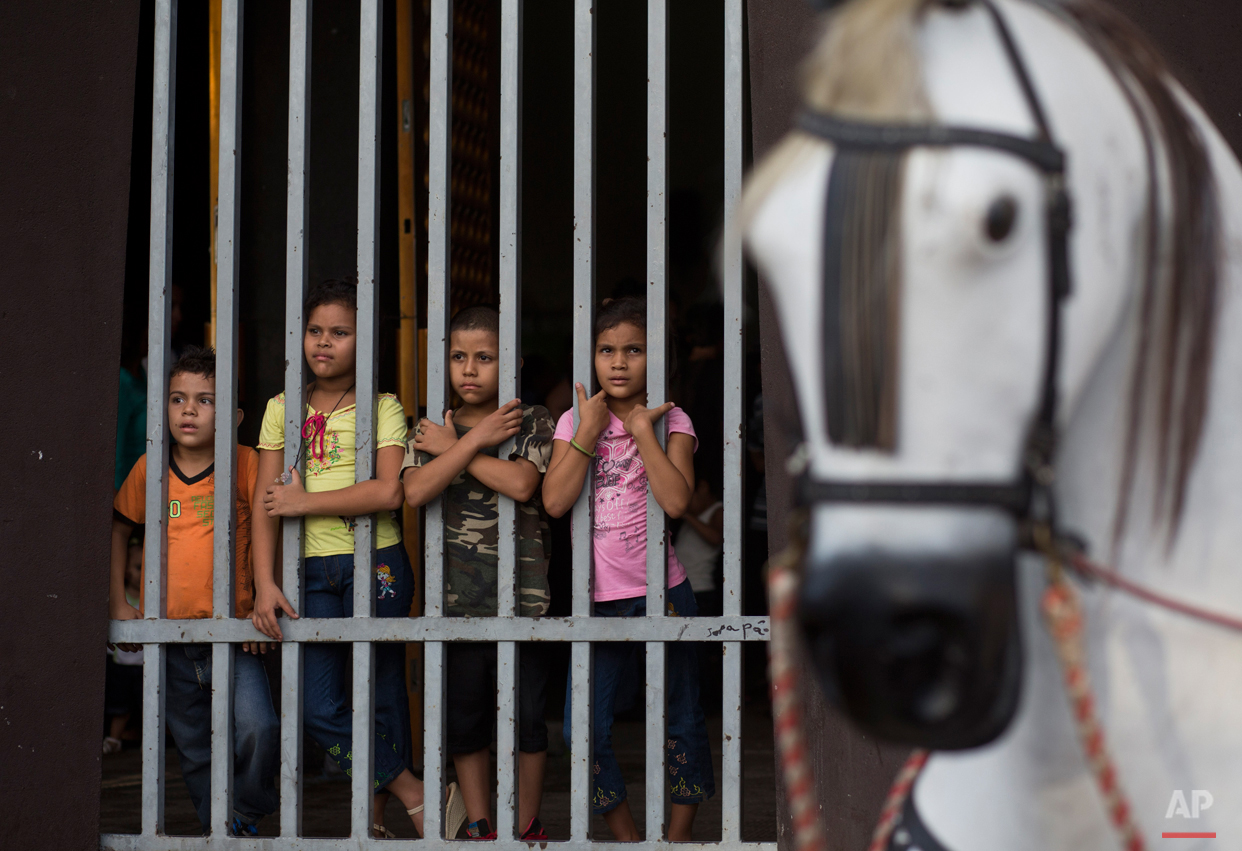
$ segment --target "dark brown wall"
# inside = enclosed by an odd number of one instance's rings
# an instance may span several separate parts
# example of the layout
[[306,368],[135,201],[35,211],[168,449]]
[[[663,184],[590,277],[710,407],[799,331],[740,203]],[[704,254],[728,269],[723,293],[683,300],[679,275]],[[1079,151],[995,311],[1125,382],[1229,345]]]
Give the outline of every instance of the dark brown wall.
[[[1141,26],[1162,50],[1176,74],[1206,109],[1236,152],[1242,152],[1242,70],[1237,47],[1242,41],[1242,11],[1235,0],[1198,0],[1188,3],[1171,3],[1166,0],[1117,0],[1115,4]],[[806,710],[808,728],[821,730],[810,742],[818,780],[823,815],[832,848],[865,848],[889,782],[905,753],[871,741],[845,724],[840,715],[825,705],[819,690],[811,689]],[[785,133],[799,102],[797,67],[819,32],[808,0],[749,0],[747,21],[754,158],[758,162]],[[786,543],[785,521],[791,504],[788,480],[782,466],[797,439],[787,424],[794,418],[792,395],[771,303],[764,295],[760,309],[771,553],[778,553]],[[778,825],[781,848],[791,848],[790,823],[783,796],[777,797],[782,810]],[[809,669],[803,682],[813,682]]]
[[[852,728],[839,713],[826,704],[819,690],[812,686],[806,690],[806,727],[819,733],[808,737],[810,756],[817,778],[823,822],[832,848],[864,849],[891,780],[907,751],[881,744]],[[755,162],[759,161],[786,132],[799,103],[798,66],[819,32],[816,19],[807,0],[752,0],[748,4],[748,34],[752,139]],[[798,438],[790,423],[796,420],[783,347],[779,339],[772,305],[765,291],[760,300],[761,343],[770,547],[772,555],[784,548],[787,538],[785,525],[791,505],[791,490],[783,465]],[[782,849],[792,848],[791,822],[783,793],[778,796],[778,841]],[[814,671],[804,665],[803,683],[814,683]]]
[[1113,0],[1113,5],[1123,11],[1154,40],[1179,78],[1207,111],[1236,154],[1242,153],[1242,66],[1239,62],[1239,46],[1242,42],[1242,7],[1234,0],[1193,0],[1189,2],[1168,2],[1164,0]]
[[0,800],[5,801],[0,847],[18,849],[97,849],[103,672],[115,422],[138,15],[137,3],[44,1],[0,4],[0,278],[0,324],[5,344],[0,373],[6,436],[0,454],[0,485],[0,577]]

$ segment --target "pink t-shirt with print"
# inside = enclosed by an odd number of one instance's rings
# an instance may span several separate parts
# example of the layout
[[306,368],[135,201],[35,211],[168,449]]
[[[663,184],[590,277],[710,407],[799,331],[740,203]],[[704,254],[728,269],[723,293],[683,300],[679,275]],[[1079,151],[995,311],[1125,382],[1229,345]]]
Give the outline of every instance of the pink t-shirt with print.
[[[640,597],[646,595],[646,551],[647,537],[646,516],[648,479],[634,438],[625,431],[621,420],[609,411],[609,420],[595,447],[595,498],[593,531],[595,571],[594,601],[604,601]],[[682,409],[675,407],[664,416],[669,433],[685,433],[695,439],[695,451],[698,443],[691,421]],[[668,587],[675,587],[687,578],[670,542],[668,549]],[[575,433],[572,409],[559,418],[553,440],[569,441]]]

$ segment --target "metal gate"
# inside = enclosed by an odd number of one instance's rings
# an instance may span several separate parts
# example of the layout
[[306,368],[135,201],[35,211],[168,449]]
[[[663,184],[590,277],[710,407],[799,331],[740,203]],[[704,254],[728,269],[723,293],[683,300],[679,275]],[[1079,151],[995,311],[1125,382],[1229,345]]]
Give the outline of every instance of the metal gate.
[[[775,850],[775,843],[742,843],[742,641],[767,641],[767,620],[742,616],[743,446],[742,260],[740,246],[727,235],[723,263],[724,321],[724,616],[709,618],[665,617],[666,547],[663,512],[649,494],[647,564],[647,618],[591,618],[591,495],[587,487],[574,508],[572,617],[535,619],[516,617],[516,510],[510,498],[500,498],[499,617],[484,620],[443,617],[443,517],[438,499],[427,507],[425,611],[410,619],[373,619],[374,518],[357,518],[353,618],[285,620],[282,652],[279,838],[228,838],[232,769],[230,644],[263,638],[247,621],[233,618],[235,428],[217,428],[215,506],[214,551],[213,619],[165,619],[167,457],[165,383],[169,365],[174,77],[177,0],[156,0],[152,154],[148,424],[149,470],[146,495],[145,620],[112,622],[109,640],[144,644],[141,834],[103,834],[103,849],[387,849],[394,840],[372,840],[373,641],[424,643],[424,778],[426,801],[441,801],[444,778],[444,641],[498,642],[498,764],[497,851],[527,849],[515,832],[517,641],[571,642],[572,700],[571,838],[565,848],[596,848],[590,834],[591,641],[643,641],[646,653],[646,840],[630,847],[656,849],[665,819],[665,641],[703,641],[723,644],[722,842],[679,846]],[[353,763],[350,838],[302,838],[301,823],[303,642],[350,642],[353,649]],[[213,644],[211,836],[163,836],[165,646],[189,641]],[[310,0],[292,0],[290,36],[286,306],[285,465],[295,464],[304,407],[302,304],[307,284],[306,195],[310,54]],[[448,402],[446,359],[449,297],[451,140],[452,0],[431,0],[428,298],[428,410],[444,410]],[[221,48],[217,262],[217,397],[226,411],[236,408],[237,380],[241,0],[223,0]],[[379,0],[361,0],[358,196],[358,400],[375,399],[382,15]],[[595,21],[591,0],[574,0],[574,250],[573,377],[589,386],[595,294]],[[666,400],[668,0],[648,0],[647,271],[650,407]],[[501,361],[512,366],[520,359],[520,257],[522,0],[501,0],[500,275]],[[725,8],[725,209],[730,215],[740,194],[743,150],[743,0],[722,0]],[[300,603],[301,520],[285,519],[282,532],[284,592],[296,610]],[[357,478],[374,476],[374,406],[357,407]],[[428,805],[421,848],[444,848],[441,807]],[[500,397],[517,397],[517,371],[501,375]]]

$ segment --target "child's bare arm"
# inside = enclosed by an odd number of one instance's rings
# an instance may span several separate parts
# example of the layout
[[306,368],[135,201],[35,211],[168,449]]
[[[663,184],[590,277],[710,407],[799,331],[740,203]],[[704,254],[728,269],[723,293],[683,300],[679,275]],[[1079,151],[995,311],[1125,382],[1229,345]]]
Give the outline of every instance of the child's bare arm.
[[592,459],[572,447],[568,442],[558,439],[554,440],[552,456],[544,477],[542,494],[545,509],[551,517],[558,518],[567,513],[577,500],[582,490]]
[[[277,619],[277,610],[283,610],[292,618],[299,617],[275,582],[275,562],[281,522],[279,518],[264,511],[251,509],[251,545],[255,590],[255,602],[251,618],[254,626],[269,637],[279,640],[283,638]],[[259,454],[255,490],[252,496],[251,506],[258,506],[267,488],[279,480],[283,463],[283,450],[260,449]]]
[[685,513],[693,493],[694,483],[693,458],[694,438],[687,434],[676,432],[667,437],[667,453],[660,445],[654,430],[654,423],[674,406],[671,402],[654,409],[647,409],[641,406],[635,408],[626,418],[625,428],[634,437],[648,477],[649,486],[659,505],[671,518],[678,519]]
[[[544,478],[542,494],[545,509],[551,517],[561,517],[570,510],[578,498],[594,459],[563,440],[554,440],[552,457]],[[608,411],[603,390],[588,399],[581,383],[575,385],[578,398],[579,423],[573,440],[588,452],[593,452],[600,435],[608,423]]]
[[429,462],[418,467],[407,468],[403,477],[405,498],[414,508],[424,505],[443,492],[461,471],[469,469],[474,476],[474,464],[481,458],[479,451],[499,444],[521,431],[522,415],[520,400],[512,400],[487,416],[461,437],[457,437],[452,411],[445,412],[445,425],[439,426],[426,420],[420,421],[420,429],[414,438],[413,446],[434,456]]
[[109,609],[111,618],[120,620],[137,619],[141,616],[137,609],[128,602],[125,592],[125,574],[128,557],[128,542],[133,530],[133,526],[114,516],[112,524],[110,559]]
[[510,460],[496,458],[478,453],[465,469],[483,485],[520,503],[528,502],[537,491],[542,477],[535,464],[524,458],[517,458]]
[[682,519],[689,524],[704,541],[713,546],[719,546],[723,539],[723,508],[718,507],[709,518],[707,523],[702,522],[693,513],[686,513]]
[[399,509],[404,501],[399,475],[405,451],[401,446],[387,446],[379,449],[377,453],[375,478],[340,489],[313,493],[307,492],[297,471],[292,470],[292,480],[289,485],[269,484],[263,498],[264,513],[272,517],[289,516],[324,515],[356,516]]
[[[111,618],[117,620],[140,619],[141,613],[127,601],[125,590],[125,574],[128,557],[128,541],[133,529],[131,525],[114,516],[112,526],[110,557],[109,609]],[[120,649],[131,652],[141,650],[140,644],[119,644]]]
[[413,507],[421,507],[443,492],[456,477],[460,473],[470,464],[477,450],[469,441],[458,439],[445,450],[422,466],[405,468],[403,479],[405,500]]

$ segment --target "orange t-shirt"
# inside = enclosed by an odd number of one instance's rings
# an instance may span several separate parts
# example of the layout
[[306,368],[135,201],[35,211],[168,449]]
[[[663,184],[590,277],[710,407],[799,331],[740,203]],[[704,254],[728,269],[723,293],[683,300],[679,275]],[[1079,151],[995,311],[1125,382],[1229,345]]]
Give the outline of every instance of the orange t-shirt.
[[[212,616],[213,540],[214,520],[214,464],[190,479],[183,475],[170,455],[169,498],[167,521],[167,618],[172,619],[208,618]],[[252,447],[237,446],[236,511],[235,611],[237,617],[249,617],[253,607],[253,578],[250,550],[250,500],[256,483],[257,453]],[[137,461],[114,500],[114,510],[124,521],[137,525],[145,523],[146,455]]]

